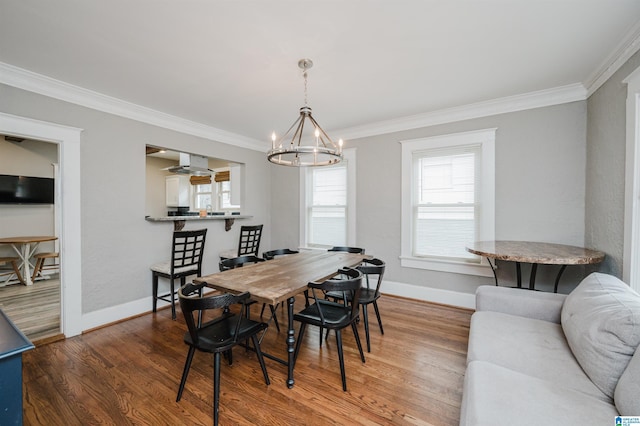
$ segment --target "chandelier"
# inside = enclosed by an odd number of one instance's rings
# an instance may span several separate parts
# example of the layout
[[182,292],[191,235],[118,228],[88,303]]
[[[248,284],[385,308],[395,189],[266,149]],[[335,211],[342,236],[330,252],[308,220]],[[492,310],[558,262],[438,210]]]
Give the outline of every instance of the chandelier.
[[316,166],[325,166],[339,163],[342,159],[342,138],[336,145],[312,116],[312,110],[307,104],[307,70],[313,66],[313,62],[309,59],[300,59],[297,65],[303,70],[304,84],[304,106],[300,108],[300,116],[280,139],[276,141],[276,133],[272,132],[272,145],[267,154],[270,162],[281,165],[297,167]]

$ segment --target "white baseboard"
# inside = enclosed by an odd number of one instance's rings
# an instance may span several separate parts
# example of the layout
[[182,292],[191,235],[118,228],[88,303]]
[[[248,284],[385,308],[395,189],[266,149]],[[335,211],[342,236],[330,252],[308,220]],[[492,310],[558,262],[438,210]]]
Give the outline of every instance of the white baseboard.
[[[90,330],[95,328],[150,312],[152,311],[152,297],[152,296],[115,306],[88,313],[82,315],[82,331]],[[159,309],[163,307],[170,306],[169,302],[158,300],[157,307]],[[179,303],[176,299],[176,309],[179,320],[181,315],[180,311]],[[205,290],[205,294],[209,291]]]
[[[393,295],[471,309],[475,309],[475,295],[409,284],[384,280],[381,289],[382,293],[386,294]],[[84,331],[99,327],[125,319],[149,312],[151,311],[152,303],[152,297],[147,297],[142,299],[88,313],[82,315],[82,330]],[[165,307],[170,303],[158,300],[158,308]]]
[[393,295],[420,300],[461,307],[471,309],[475,309],[475,294],[463,293],[447,290],[433,288],[404,283],[389,281],[384,280],[380,291],[385,294]]
[[[82,331],[88,330],[128,318],[133,317],[151,311],[152,305],[152,297],[145,298],[99,310],[88,313],[82,315]],[[158,301],[158,307],[167,306],[169,302]]]

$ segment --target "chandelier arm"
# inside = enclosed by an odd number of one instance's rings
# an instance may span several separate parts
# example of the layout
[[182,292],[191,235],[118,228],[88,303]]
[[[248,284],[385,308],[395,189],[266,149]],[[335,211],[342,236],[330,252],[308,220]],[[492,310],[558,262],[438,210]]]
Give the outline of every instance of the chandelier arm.
[[301,119],[301,117],[298,117],[290,127],[283,135],[278,141],[280,146],[281,146],[283,141],[284,141],[287,136],[296,125],[298,125],[299,128],[299,123]]
[[300,123],[297,130],[295,135],[293,136],[297,137],[297,147],[301,146],[301,144],[304,128],[305,123],[304,114],[299,117],[301,118]]
[[[335,150],[336,147],[337,148],[336,144],[334,143],[328,135],[321,127],[311,115],[309,115],[309,118],[314,125],[316,129],[318,129],[321,134],[322,135],[328,140]],[[327,145],[322,137],[320,137],[320,139],[325,147],[327,146]]]

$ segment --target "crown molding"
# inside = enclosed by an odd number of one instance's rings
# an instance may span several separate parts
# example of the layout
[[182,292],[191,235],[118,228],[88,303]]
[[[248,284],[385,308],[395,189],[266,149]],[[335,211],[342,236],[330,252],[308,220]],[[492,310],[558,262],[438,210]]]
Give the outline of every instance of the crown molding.
[[617,47],[585,81],[584,85],[587,89],[587,98],[590,96],[600,87],[623,65],[640,49],[640,22],[638,22],[629,32],[623,40]]
[[258,151],[266,152],[268,147],[265,143],[257,140],[168,114],[138,105],[70,84],[8,64],[0,62],[0,83],[93,109],[183,133],[208,139],[231,145]]
[[384,121],[346,128],[329,130],[331,134],[337,135],[346,140],[379,135],[449,123],[506,113],[585,100],[587,91],[581,83],[574,84],[517,95],[456,107]]

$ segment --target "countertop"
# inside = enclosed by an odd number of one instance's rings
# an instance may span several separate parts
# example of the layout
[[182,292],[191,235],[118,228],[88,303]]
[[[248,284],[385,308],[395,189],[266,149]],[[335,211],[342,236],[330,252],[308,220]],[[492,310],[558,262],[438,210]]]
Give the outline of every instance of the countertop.
[[154,217],[146,216],[144,220],[151,222],[173,222],[174,226],[174,231],[178,231],[182,230],[187,220],[188,221],[196,221],[219,220],[225,220],[225,231],[229,231],[232,227],[235,220],[238,219],[249,219],[254,217],[250,215],[233,215],[229,214],[227,215],[209,215],[202,217],[193,215],[183,216],[168,216]]
[[248,219],[254,217],[250,215],[209,215],[204,217],[189,215],[187,216],[166,216],[154,217],[146,216],[145,220],[153,222],[181,221],[190,221],[213,220],[243,219]]

